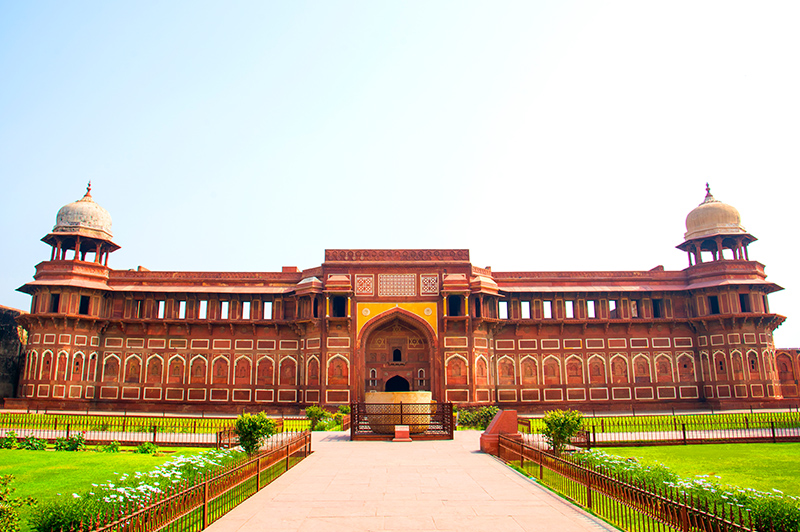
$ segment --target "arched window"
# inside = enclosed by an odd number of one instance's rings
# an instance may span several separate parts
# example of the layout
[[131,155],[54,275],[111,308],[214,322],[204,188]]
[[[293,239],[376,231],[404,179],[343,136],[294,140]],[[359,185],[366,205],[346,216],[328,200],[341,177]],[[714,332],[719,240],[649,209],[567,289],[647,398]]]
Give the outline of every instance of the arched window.
[[395,348],[392,353],[392,361],[395,362],[402,362],[402,353],[401,349],[397,348]]

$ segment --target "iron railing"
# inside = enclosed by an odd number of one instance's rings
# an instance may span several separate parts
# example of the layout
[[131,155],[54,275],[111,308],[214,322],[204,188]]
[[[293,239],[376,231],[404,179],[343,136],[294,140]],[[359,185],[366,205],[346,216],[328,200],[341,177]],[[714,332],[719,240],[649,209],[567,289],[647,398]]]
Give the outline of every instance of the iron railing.
[[359,402],[351,404],[351,415],[350,424],[351,440],[378,439],[392,439],[395,434],[395,427],[399,425],[409,427],[410,437],[414,439],[453,439],[453,432],[455,427],[452,403],[384,403],[380,404]]
[[311,453],[311,434],[307,431],[288,438],[289,434],[279,435],[282,445],[263,450],[254,456],[227,467],[224,471],[211,474],[190,485],[182,485],[170,492],[159,494],[145,506],[128,511],[122,510],[115,514],[98,515],[82,528],[93,532],[199,532],[278,477]]
[[755,527],[749,512],[736,505],[722,505],[688,497],[677,490],[666,486],[660,487],[637,484],[621,475],[610,475],[590,466],[580,465],[567,457],[558,457],[502,435],[499,438],[499,457],[506,462],[515,465],[545,485],[625,531],[736,532],[754,531]]
[[[657,415],[584,418],[580,433],[572,440],[573,445],[586,448],[597,447],[719,443],[800,442],[800,412],[755,412],[753,413],[689,415]],[[543,424],[540,418],[519,418],[520,427],[523,432],[531,434],[541,434]]]

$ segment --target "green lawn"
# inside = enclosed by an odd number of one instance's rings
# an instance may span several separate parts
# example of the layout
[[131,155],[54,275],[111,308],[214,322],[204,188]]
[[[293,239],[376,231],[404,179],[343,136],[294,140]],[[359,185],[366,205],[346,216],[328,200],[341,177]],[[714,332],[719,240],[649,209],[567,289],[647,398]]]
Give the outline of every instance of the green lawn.
[[610,454],[625,457],[635,457],[645,461],[655,461],[663,463],[682,477],[689,478],[699,475],[720,476],[719,483],[767,491],[777,489],[788,495],[800,496],[800,443],[764,443],[762,444],[729,444],[707,445],[670,446],[622,447],[600,449]]
[[[113,453],[106,453],[87,451],[71,452],[9,450],[0,450],[0,475],[12,474],[16,477],[11,487],[16,487],[14,497],[32,497],[40,501],[44,501],[58,497],[58,493],[69,495],[75,492],[79,493],[91,489],[91,483],[97,484],[116,479],[115,473],[128,473],[149,471],[177,456],[199,453],[205,449],[195,447],[189,448],[174,448],[161,448],[165,455],[161,456],[142,455],[129,452]],[[22,531],[27,530],[25,523]],[[28,515],[25,509],[23,517]]]

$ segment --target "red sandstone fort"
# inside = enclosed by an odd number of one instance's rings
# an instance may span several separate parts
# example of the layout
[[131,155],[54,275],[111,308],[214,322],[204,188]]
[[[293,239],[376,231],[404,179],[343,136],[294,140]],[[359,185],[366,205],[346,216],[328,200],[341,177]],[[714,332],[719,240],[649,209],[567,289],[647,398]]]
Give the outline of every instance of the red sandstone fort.
[[798,397],[798,351],[775,349],[772,334],[785,318],[769,311],[768,295],[782,288],[766,280],[763,264],[750,260],[747,246],[756,239],[742,227],[738,211],[707,193],[704,201],[687,215],[685,241],[677,247],[688,254],[689,266],[681,271],[551,272],[498,272],[471,265],[467,249],[326,250],[323,264],[303,271],[290,266],[279,272],[172,272],[115,270],[108,267],[108,256],[120,246],[112,241],[111,217],[87,194],[59,210],[53,230],[42,239],[53,248],[49,260],[37,264],[34,279],[19,289],[32,296],[31,312],[18,320],[30,333],[18,397],[5,400],[6,407],[173,411],[239,412],[249,409],[291,413],[309,404],[335,405],[363,400],[366,391],[431,390],[434,400],[466,404],[496,404],[530,412],[565,406],[592,410],[767,406]]

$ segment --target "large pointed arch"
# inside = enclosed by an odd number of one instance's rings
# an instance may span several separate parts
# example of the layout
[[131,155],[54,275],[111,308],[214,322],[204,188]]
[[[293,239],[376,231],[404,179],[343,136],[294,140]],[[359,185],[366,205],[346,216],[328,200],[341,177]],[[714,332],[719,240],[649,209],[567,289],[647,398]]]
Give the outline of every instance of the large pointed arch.
[[[352,363],[351,397],[361,400],[364,396],[367,385],[383,389],[386,380],[398,373],[412,385],[412,391],[418,385],[432,392],[434,400],[444,400],[444,362],[439,352],[439,342],[435,330],[425,319],[403,308],[395,307],[377,315],[366,322],[358,333]],[[401,370],[391,365],[398,356],[405,364]],[[377,380],[370,377],[369,369],[377,369]],[[375,338],[385,339],[386,343],[372,345]],[[424,378],[419,377],[419,369],[424,369]],[[409,343],[416,337],[421,343]]]
[[365,346],[364,342],[374,331],[396,319],[414,328],[418,328],[424,332],[429,344],[435,352],[438,348],[438,339],[435,332],[428,322],[416,315],[400,307],[396,307],[377,315],[366,322],[359,332],[357,342],[358,349],[363,349]]

